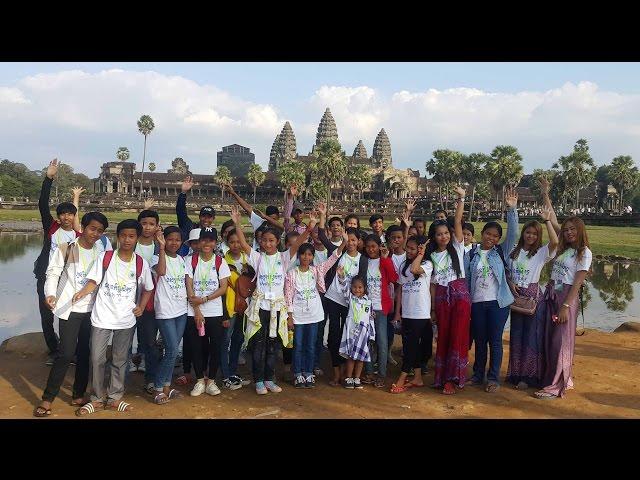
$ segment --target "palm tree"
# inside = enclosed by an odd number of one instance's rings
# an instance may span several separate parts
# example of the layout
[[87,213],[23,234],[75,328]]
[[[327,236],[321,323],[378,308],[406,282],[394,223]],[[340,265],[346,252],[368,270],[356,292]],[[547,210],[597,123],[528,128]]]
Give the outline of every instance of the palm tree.
[[130,153],[128,148],[126,147],[119,147],[119,148],[116,153],[116,157],[119,161],[124,162],[126,162],[130,157]]
[[259,186],[265,181],[266,175],[258,164],[251,164],[248,171],[247,178],[250,183],[254,188],[254,194],[253,198],[254,204],[256,201],[256,192],[257,186]]
[[619,205],[619,210],[621,214],[624,206],[624,190],[631,191],[638,183],[640,176],[631,156],[625,155],[627,156],[619,156],[614,158],[608,172],[608,179],[616,188],[620,190]]
[[351,182],[354,187],[359,193],[359,200],[362,200],[362,196],[363,190],[370,186],[372,179],[372,175],[370,169],[365,165],[356,165],[351,168],[349,173]]
[[579,206],[579,190],[589,185],[595,179],[596,169],[594,162],[588,150],[587,140],[583,139],[579,139],[574,146],[572,153],[567,156],[563,156],[554,163],[552,168],[557,170],[561,168],[561,174],[564,180],[567,190],[574,189],[575,195],[575,209]]
[[331,200],[331,189],[337,184],[342,184],[348,169],[344,152],[342,150],[339,142],[335,140],[327,140],[318,146],[315,153],[316,159],[311,165],[311,169],[314,180],[324,182],[328,187],[328,191],[326,204],[329,210]]
[[515,187],[520,181],[523,175],[522,157],[519,153],[516,147],[508,145],[500,145],[495,147],[491,153],[491,159],[487,162],[485,171],[490,182],[496,193],[496,204],[498,192],[502,192],[502,201],[501,205],[504,205],[505,187]]
[[285,192],[289,191],[290,187],[294,185],[298,187],[298,192],[301,193],[305,186],[305,167],[301,162],[293,160],[284,161],[277,167],[277,173],[280,178],[280,184]]
[[[441,149],[433,152],[432,157],[426,164],[427,173],[433,176],[433,178],[438,184],[440,200],[441,205],[446,209],[448,205],[449,191],[450,187],[455,184],[459,183],[462,171],[463,157],[463,153],[446,149]],[[442,189],[444,186],[446,200],[443,199]]]
[[481,153],[471,153],[473,154],[463,156],[462,164],[461,180],[469,185],[472,189],[472,196],[470,205],[469,216],[470,222],[472,218],[477,185],[484,181],[485,165],[491,160],[491,156]]
[[233,180],[231,173],[228,167],[223,165],[218,167],[213,178],[215,183],[221,187],[222,196],[221,194],[222,200],[224,200],[224,190],[222,187],[225,185],[230,185]]
[[152,131],[155,127],[154,123],[152,119],[149,115],[142,115],[137,122],[138,129],[140,133],[144,135],[144,141],[143,160],[141,176],[141,183],[139,197],[141,200],[142,196],[144,174],[146,155],[146,149],[147,137]]

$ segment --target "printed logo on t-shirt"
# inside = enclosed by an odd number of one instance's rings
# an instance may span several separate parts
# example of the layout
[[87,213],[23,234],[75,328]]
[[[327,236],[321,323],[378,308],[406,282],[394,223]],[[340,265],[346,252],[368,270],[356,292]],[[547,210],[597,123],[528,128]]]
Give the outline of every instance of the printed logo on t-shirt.
[[403,295],[405,294],[420,293],[421,291],[421,283],[422,283],[420,279],[416,280],[412,280],[402,284],[402,289]]

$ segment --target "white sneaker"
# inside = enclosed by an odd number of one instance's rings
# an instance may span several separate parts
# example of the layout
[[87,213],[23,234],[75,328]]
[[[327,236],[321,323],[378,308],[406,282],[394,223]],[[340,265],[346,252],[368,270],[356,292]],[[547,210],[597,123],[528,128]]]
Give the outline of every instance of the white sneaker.
[[129,361],[129,372],[136,372],[138,369],[136,365],[135,364],[131,358]]
[[190,393],[191,396],[198,396],[205,392],[206,389],[204,380],[198,380],[193,388]]
[[209,379],[206,386],[205,392],[208,394],[213,396],[218,395],[222,392],[220,390],[213,379]]
[[139,372],[145,372],[146,370],[145,361],[145,357],[143,356],[142,355],[140,363],[137,368]]

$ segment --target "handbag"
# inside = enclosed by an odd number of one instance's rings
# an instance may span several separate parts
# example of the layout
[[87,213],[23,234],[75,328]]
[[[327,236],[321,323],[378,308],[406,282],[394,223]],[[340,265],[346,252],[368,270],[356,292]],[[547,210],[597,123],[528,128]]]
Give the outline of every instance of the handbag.
[[537,301],[535,298],[518,295],[514,295],[514,301],[510,306],[512,311],[518,313],[529,316],[534,315],[537,308]]
[[244,275],[240,275],[236,281],[236,292],[235,298],[234,309],[236,312],[241,314],[245,312],[247,308],[247,299],[251,297],[256,287],[256,281],[253,281],[250,276]]

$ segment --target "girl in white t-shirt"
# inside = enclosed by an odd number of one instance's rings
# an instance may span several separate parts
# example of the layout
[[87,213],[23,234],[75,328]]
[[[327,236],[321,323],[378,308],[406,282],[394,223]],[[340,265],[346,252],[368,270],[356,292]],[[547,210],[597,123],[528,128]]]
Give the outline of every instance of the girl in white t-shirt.
[[[430,281],[433,270],[433,264],[431,260],[424,260],[427,237],[410,237],[406,244],[406,258],[399,268],[399,277],[398,282],[401,288],[398,299],[401,303],[402,318],[401,323],[404,352],[400,376],[395,384],[391,388],[391,393],[401,393],[412,387],[424,387],[421,366],[427,363],[432,352],[431,301],[431,290],[435,290]],[[413,368],[415,375],[413,381],[405,384],[407,376]]]
[[542,381],[543,388],[534,394],[541,399],[551,399],[564,396],[567,389],[573,388],[572,367],[575,343],[575,335],[578,312],[578,297],[581,288],[591,267],[592,255],[584,222],[576,216],[565,219],[562,224],[557,256],[553,263],[551,278],[545,292],[546,313],[545,346],[545,371]]
[[283,391],[275,382],[275,364],[277,351],[289,342],[288,326],[285,319],[288,314],[284,291],[285,276],[290,264],[295,261],[298,247],[308,239],[310,232],[317,222],[317,218],[311,215],[308,229],[296,239],[289,249],[283,252],[278,252],[279,232],[269,228],[265,229],[261,237],[260,244],[261,253],[256,252],[247,242],[240,224],[241,215],[238,208],[234,206],[231,209],[231,218],[234,222],[242,250],[248,255],[248,263],[256,272],[256,288],[248,304],[246,315],[245,345],[252,351],[252,368],[257,394],[264,395],[269,391],[277,393]]
[[551,222],[551,211],[546,207],[539,213],[546,225],[549,241],[546,245],[542,246],[542,225],[535,220],[527,222],[522,229],[520,238],[515,248],[507,258],[507,264],[510,274],[508,281],[514,296],[532,297],[538,301],[535,313],[529,316],[512,310],[510,320],[510,335],[509,364],[506,379],[518,389],[525,389],[529,386],[540,387],[543,362],[543,339],[545,316],[545,306],[542,300],[542,291],[539,285],[540,275],[545,264],[553,259],[559,240]]
[[455,394],[455,387],[464,388],[469,346],[471,301],[463,264],[464,250],[462,227],[462,219],[464,208],[464,190],[457,186],[458,199],[453,232],[449,227],[446,220],[435,220],[429,228],[429,242],[426,255],[433,263],[433,272],[431,282],[436,286],[432,292],[431,319],[436,323],[438,330],[437,346],[435,360],[435,370],[434,387],[443,389],[443,394]]
[[165,352],[157,367],[154,383],[156,394],[154,400],[156,404],[165,404],[170,400],[181,396],[178,390],[171,388],[171,381],[180,342],[183,336],[187,320],[187,301],[186,278],[187,267],[183,258],[176,254],[182,245],[182,232],[178,227],[170,226],[155,235],[159,248],[156,264],[152,264],[152,270],[157,279],[155,292],[154,303],[155,316],[159,330],[164,340]]

